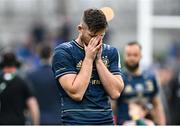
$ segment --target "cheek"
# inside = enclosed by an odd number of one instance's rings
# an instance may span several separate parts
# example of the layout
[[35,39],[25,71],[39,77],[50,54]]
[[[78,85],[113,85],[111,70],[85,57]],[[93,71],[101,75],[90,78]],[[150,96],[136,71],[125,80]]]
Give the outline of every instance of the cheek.
[[84,35],[83,38],[85,42],[85,43],[89,43],[89,42],[91,39],[92,38],[87,35]]
[[129,63],[134,61],[134,58],[132,56],[128,56],[124,59],[127,60],[125,61]]
[[87,38],[87,42],[90,43],[88,42],[92,39],[91,38]]
[[86,40],[86,38],[82,33],[81,37],[81,41],[85,42]]
[[139,62],[140,58],[137,56],[128,56],[127,59],[129,62]]
[[85,34],[86,41],[88,41],[89,42],[91,38],[90,36],[86,35]]
[[140,62],[141,58],[142,57],[137,57],[136,60],[138,62]]

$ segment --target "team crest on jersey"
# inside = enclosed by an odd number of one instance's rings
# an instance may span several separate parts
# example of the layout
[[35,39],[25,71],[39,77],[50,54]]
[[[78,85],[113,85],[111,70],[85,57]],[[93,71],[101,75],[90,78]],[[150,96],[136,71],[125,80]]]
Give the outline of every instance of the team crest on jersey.
[[151,92],[152,91],[154,90],[153,82],[151,80],[147,80],[146,82],[147,90]]
[[108,60],[107,56],[103,56],[102,59],[102,60],[106,67],[110,66],[109,65],[109,58]]
[[82,66],[82,60],[81,60],[77,63],[76,67],[79,71]]
[[142,83],[137,83],[135,86],[136,91],[139,92],[144,92],[144,87]]
[[124,92],[128,94],[133,92],[133,89],[131,85],[129,84],[126,86],[125,87]]

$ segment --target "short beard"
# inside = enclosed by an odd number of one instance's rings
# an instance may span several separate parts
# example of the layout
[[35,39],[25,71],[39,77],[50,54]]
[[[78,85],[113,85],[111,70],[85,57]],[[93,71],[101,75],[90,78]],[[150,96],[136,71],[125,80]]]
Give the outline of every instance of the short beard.
[[87,45],[85,41],[84,36],[81,36],[80,41],[81,39],[81,43],[86,45],[87,47]]
[[132,65],[127,64],[129,63],[125,63],[125,65],[128,70],[128,71],[133,72],[135,72],[139,67],[139,63],[134,64]]

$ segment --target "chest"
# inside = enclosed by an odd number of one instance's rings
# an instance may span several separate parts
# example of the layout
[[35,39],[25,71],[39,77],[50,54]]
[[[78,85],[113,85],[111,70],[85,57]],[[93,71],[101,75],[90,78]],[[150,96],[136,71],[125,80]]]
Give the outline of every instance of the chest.
[[139,78],[134,78],[128,77],[130,78],[126,77],[128,78],[124,79],[125,87],[123,93],[126,97],[127,95],[138,96],[136,95],[143,96],[141,95],[145,96],[148,96],[152,94],[155,90],[154,81],[152,79],[148,78],[138,77]]
[[22,86],[20,81],[15,80],[13,81],[8,82],[6,81],[0,81],[0,89],[1,97],[5,97],[3,98],[8,99],[23,97],[24,91],[24,90],[23,86]]
[[[101,96],[104,95],[105,92],[104,91],[103,86],[98,74],[98,71],[97,71],[95,63],[93,63],[93,67],[90,80],[89,83],[88,88],[86,92],[86,95],[96,97],[96,98]],[[74,67],[77,73],[79,73],[82,67],[84,58],[85,58],[85,53],[86,52],[82,51],[77,50],[76,53],[77,54],[72,55],[73,57],[73,61],[72,59],[74,66]],[[105,66],[109,69],[110,64],[110,60],[106,52],[103,52],[102,55],[102,59]]]

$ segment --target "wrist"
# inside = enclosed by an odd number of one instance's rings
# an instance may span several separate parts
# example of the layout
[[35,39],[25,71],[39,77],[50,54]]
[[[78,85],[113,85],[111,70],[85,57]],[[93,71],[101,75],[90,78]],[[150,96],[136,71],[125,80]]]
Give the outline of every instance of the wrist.
[[102,59],[100,58],[99,58],[95,60],[96,65],[99,64],[103,63]]
[[101,57],[100,56],[96,56],[95,61],[100,60],[101,60]]
[[93,59],[91,58],[85,57],[84,60],[86,63],[90,63],[93,64]]

